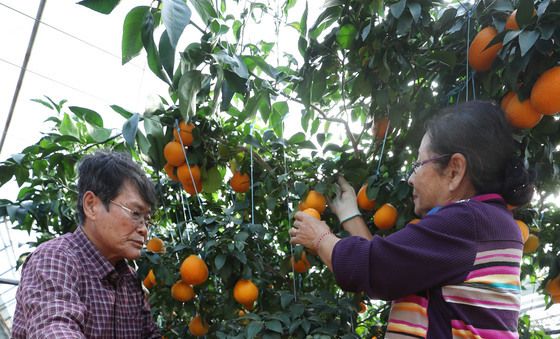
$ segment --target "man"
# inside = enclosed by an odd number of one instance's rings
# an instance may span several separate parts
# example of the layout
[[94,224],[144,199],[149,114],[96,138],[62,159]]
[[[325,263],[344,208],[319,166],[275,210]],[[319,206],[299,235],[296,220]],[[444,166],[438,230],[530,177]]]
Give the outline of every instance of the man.
[[155,188],[138,165],[126,154],[101,151],[83,158],[78,169],[78,209],[80,224],[74,233],[67,234],[42,244],[28,257],[23,267],[22,276],[16,297],[17,302],[13,325],[13,338],[161,338],[144,297],[140,281],[126,260],[138,259],[147,236],[151,210],[156,201]]

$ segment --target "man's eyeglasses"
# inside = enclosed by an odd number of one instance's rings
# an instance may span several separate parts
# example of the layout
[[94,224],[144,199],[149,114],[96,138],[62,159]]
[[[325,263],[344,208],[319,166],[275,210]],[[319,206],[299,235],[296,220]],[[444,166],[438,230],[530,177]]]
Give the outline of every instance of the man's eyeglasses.
[[109,202],[117,206],[118,206],[127,212],[128,212],[132,220],[138,225],[144,224],[149,229],[152,223],[151,219],[151,215],[147,214],[145,215],[142,213],[131,209],[123,205],[112,200]]
[[414,174],[415,174],[417,169],[426,164],[432,162],[440,160],[451,156],[451,154],[443,154],[445,155],[441,155],[422,161],[416,161],[412,163],[412,167],[411,168],[407,174],[407,179],[408,179]]

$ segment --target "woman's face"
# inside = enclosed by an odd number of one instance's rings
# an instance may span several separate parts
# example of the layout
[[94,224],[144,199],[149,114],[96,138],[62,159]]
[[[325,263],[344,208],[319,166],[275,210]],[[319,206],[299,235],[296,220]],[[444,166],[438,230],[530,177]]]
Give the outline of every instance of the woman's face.
[[[418,166],[408,180],[409,185],[413,186],[413,199],[415,207],[414,210],[418,216],[425,216],[432,208],[446,204],[450,200],[449,185],[445,170],[440,167],[441,165],[434,161],[428,161],[422,165]],[[425,134],[421,142],[418,155],[418,162],[429,160],[442,155],[436,154],[431,151],[431,143],[429,135]]]

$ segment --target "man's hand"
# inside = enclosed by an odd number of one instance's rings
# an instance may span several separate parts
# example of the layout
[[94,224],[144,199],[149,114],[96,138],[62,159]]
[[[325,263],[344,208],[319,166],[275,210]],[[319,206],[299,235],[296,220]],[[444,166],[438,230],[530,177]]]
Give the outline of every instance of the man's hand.
[[340,222],[343,223],[357,216],[360,216],[361,214],[358,208],[356,198],[356,194],[354,190],[350,184],[341,176],[338,178],[337,193],[335,199],[329,202],[329,205],[331,209],[337,216]]

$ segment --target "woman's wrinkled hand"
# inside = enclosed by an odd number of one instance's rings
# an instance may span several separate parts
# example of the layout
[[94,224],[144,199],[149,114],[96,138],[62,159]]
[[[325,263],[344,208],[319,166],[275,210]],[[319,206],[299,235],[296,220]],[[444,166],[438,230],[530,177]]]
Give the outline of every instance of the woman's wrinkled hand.
[[317,251],[317,243],[322,235],[331,231],[325,222],[317,219],[314,217],[302,212],[297,212],[294,217],[293,227],[289,230],[290,240],[291,244],[300,244],[312,251]]

